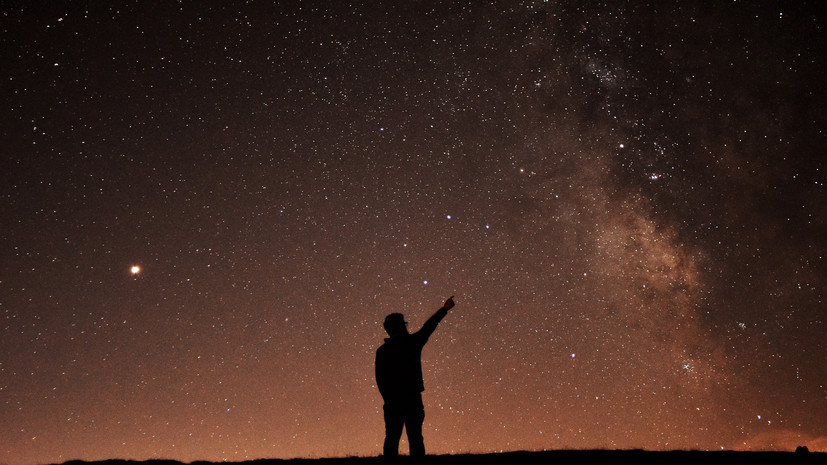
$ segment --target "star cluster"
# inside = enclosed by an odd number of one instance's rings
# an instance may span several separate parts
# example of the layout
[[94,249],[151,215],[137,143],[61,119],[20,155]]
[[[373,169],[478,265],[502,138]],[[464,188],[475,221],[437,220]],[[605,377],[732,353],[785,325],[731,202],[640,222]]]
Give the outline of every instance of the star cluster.
[[86,7],[61,2],[3,7],[3,118],[0,181],[0,464],[17,465],[108,459],[234,460],[379,454],[383,437],[382,404],[373,379],[374,352],[385,336],[381,323],[387,313],[402,312],[415,330],[452,294],[457,302],[423,351],[426,448],[431,453],[587,448],[792,450],[798,445],[827,451],[827,387],[824,296],[827,273],[823,25],[814,1],[776,7],[741,3],[521,2],[106,2]]

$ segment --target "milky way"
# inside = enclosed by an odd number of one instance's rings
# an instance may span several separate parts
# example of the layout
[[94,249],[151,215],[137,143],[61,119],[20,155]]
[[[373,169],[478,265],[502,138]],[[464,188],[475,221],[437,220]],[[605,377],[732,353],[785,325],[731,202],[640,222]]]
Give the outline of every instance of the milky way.
[[373,377],[374,352],[386,336],[380,322],[390,312],[402,312],[415,330],[452,294],[457,302],[423,351],[426,448],[434,454],[571,448],[650,449],[827,450],[827,387],[824,296],[827,274],[823,22],[814,2],[772,5],[617,2],[524,2],[390,2],[349,5],[344,2],[252,2],[228,5],[163,2],[92,6],[4,6],[2,15],[3,105],[0,227],[0,464],[21,465],[104,459],[234,460],[379,454],[383,437],[382,404]]

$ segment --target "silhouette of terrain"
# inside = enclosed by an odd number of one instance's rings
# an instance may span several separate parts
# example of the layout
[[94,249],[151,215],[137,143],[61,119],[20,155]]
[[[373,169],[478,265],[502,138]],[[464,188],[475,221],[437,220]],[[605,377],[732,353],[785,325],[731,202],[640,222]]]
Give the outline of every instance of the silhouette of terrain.
[[[220,462],[220,465],[236,464],[253,465],[309,464],[320,465],[362,465],[396,463],[420,463],[454,465],[479,464],[553,464],[560,465],[590,463],[605,464],[668,464],[673,465],[701,463],[705,465],[726,464],[762,464],[769,463],[818,464],[827,463],[827,453],[819,452],[750,452],[728,451],[660,451],[628,450],[563,450],[532,452],[525,451],[483,454],[429,455],[424,458],[413,461],[405,455],[393,460],[386,460],[382,457],[355,457],[307,459],[303,458],[285,459],[262,459],[239,462]],[[182,465],[182,462],[167,460],[151,460],[143,461],[111,460],[92,462],[75,460],[66,462],[62,465]],[[218,465],[218,462],[196,461],[190,465]]]

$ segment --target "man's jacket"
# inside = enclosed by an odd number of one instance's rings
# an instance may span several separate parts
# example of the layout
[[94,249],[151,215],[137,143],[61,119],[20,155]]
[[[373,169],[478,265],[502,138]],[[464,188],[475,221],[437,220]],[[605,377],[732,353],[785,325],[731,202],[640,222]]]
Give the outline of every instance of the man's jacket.
[[421,363],[421,353],[424,346],[440,322],[447,314],[448,310],[441,308],[434,315],[430,317],[420,330],[415,333],[400,335],[385,339],[384,344],[377,349],[375,366],[377,386],[384,400],[388,402],[424,391],[424,387]]

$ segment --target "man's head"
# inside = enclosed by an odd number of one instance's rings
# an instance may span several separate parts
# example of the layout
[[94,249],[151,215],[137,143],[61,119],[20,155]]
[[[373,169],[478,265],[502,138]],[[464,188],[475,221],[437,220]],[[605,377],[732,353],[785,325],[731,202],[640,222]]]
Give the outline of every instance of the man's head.
[[384,321],[384,327],[387,332],[389,336],[393,337],[398,335],[407,334],[407,322],[405,322],[403,314],[399,313],[392,313],[387,316]]

